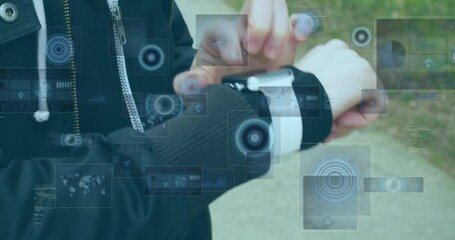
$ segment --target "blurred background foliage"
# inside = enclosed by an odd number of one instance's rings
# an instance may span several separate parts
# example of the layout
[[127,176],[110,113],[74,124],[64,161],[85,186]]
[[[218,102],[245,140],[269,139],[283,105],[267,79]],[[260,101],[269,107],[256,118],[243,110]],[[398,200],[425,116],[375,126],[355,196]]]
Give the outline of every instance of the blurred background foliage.
[[[389,103],[387,111],[378,121],[361,131],[381,131],[399,140],[408,148],[410,157],[414,154],[422,155],[432,163],[453,177],[455,176],[455,89],[448,89],[438,94],[439,100],[427,101],[418,100],[408,97],[398,99],[394,98]],[[305,44],[299,47],[297,56],[301,56],[312,47],[333,38],[341,39],[350,44],[357,52],[374,66],[374,49],[356,49],[350,42],[352,30],[358,26],[374,26],[376,18],[384,18],[421,17],[426,18],[455,17],[455,0],[388,0],[384,1],[374,0],[287,0],[290,14],[304,11],[308,9],[316,9],[323,12],[323,32],[309,38]],[[224,0],[234,8],[240,9],[243,4],[244,0]],[[448,81],[455,81],[454,72]],[[451,35],[455,37],[455,32]]]

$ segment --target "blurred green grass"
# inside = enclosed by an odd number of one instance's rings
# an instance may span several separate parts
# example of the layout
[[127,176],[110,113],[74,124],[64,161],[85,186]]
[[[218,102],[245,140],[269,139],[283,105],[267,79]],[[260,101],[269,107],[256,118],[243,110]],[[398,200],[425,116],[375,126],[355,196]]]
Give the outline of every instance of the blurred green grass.
[[[399,101],[390,101],[388,106],[387,113],[376,122],[361,131],[379,131],[384,132],[401,141],[409,150],[410,155],[416,154],[423,155],[431,163],[455,178],[455,107],[455,90],[442,93],[442,100],[436,101],[417,101],[405,96]],[[324,23],[323,34],[319,33],[316,37],[310,37],[306,43],[298,49],[297,56],[301,56],[312,47],[333,38],[341,39],[349,43],[353,26],[369,25],[374,26],[375,18],[424,17],[455,17],[455,0],[440,0],[436,1],[424,0],[389,0],[385,1],[371,0],[287,0],[290,13],[297,13],[307,9],[322,9],[324,16]],[[411,137],[412,131],[417,127],[428,130],[431,135],[417,141]],[[355,49],[359,54],[370,62],[374,67],[374,49],[365,50]],[[240,9],[243,4],[244,0],[224,0],[234,8]]]

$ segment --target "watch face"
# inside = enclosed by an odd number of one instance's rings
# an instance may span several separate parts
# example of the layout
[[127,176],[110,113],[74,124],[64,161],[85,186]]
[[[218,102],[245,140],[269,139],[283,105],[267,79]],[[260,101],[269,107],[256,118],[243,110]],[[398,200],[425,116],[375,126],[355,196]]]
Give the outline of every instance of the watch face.
[[[269,72],[265,70],[257,70],[239,74],[223,77],[222,82],[223,84],[228,86],[239,91],[243,91],[244,90],[249,89],[253,91],[258,91],[260,86],[266,86],[272,82],[282,80],[289,80],[293,81],[294,76],[292,70],[288,68],[283,68],[275,71]],[[275,84],[273,85],[280,86]]]
[[247,81],[242,79],[223,79],[222,83],[227,86],[231,88],[240,92],[247,90]]
[[240,92],[245,91],[243,90],[248,90],[247,85],[247,81],[249,77],[267,72],[264,70],[254,70],[256,71],[252,71],[238,74],[234,75],[226,76],[222,78],[222,84],[230,87]]
[[292,77],[293,77],[293,71],[288,68],[283,68],[278,70],[270,72],[263,72],[252,75],[250,76],[260,80],[260,83],[266,83],[271,81],[275,81],[282,80]]
[[261,74],[269,73],[264,69],[260,69],[258,70],[249,71],[237,74],[227,76],[223,77],[223,83],[224,81],[241,80],[247,80],[249,77]]

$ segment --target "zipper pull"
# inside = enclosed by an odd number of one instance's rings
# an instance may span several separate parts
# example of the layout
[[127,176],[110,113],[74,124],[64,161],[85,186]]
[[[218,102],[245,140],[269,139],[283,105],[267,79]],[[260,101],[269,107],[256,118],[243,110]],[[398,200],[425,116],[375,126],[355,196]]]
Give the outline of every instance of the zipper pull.
[[115,22],[118,32],[120,40],[123,46],[127,41],[125,32],[124,27],[122,21],[122,17],[120,9],[121,8],[117,5],[118,6],[114,6],[112,13],[114,17]]

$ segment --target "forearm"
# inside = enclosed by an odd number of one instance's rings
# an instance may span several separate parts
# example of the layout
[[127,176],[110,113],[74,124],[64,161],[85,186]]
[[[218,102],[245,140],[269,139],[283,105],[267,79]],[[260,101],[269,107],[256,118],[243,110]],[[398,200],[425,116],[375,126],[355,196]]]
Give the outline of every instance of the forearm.
[[[108,232],[118,232],[110,230],[126,219],[149,223],[150,229],[136,229],[136,234],[147,234],[158,239],[170,239],[173,234],[172,229],[188,227],[187,223],[217,198],[230,189],[266,173],[271,165],[270,153],[264,152],[247,152],[241,147],[237,136],[242,124],[252,119],[269,121],[266,116],[259,117],[259,110],[240,94],[226,86],[211,85],[206,89],[207,99],[207,115],[203,117],[195,117],[185,112],[166,123],[170,127],[168,137],[156,137],[160,126],[140,134],[129,128],[122,129],[111,134],[107,138],[101,135],[93,134],[88,136],[96,140],[93,144],[74,148],[72,156],[67,158],[41,159],[37,158],[23,161],[12,161],[0,171],[0,198],[6,203],[0,206],[3,216],[17,216],[9,219],[7,229],[14,229],[5,234],[5,239],[14,239],[12,233],[21,228],[30,239],[50,235],[62,238],[64,231],[70,231],[72,225],[77,224],[85,229],[87,233],[97,234],[98,229],[104,229]],[[165,170],[163,176],[177,169],[195,168],[203,171],[197,183],[200,190],[197,195],[188,195],[183,188],[184,195],[173,194],[173,187],[159,189],[161,194],[150,194],[152,186],[147,185],[149,170],[154,168],[158,176],[160,170]],[[82,195],[70,202],[62,202],[62,196],[67,196],[71,186],[67,185],[68,176],[77,176],[78,180],[84,176],[98,176],[102,178],[109,198],[104,195],[98,195],[94,188],[88,194],[94,198],[90,202],[91,211],[81,210],[75,211],[66,207],[86,207],[87,201],[77,201],[85,197]],[[46,200],[47,208],[41,224],[42,230],[35,232],[31,217],[36,213],[33,207],[36,194],[33,189],[37,185],[50,186],[52,197]],[[234,172],[233,182],[219,189],[204,189],[204,170],[222,169]],[[138,172],[138,176],[126,177],[118,172],[123,169],[117,165],[118,158],[130,163],[127,165]],[[144,145],[146,154],[117,147],[120,144]],[[100,224],[95,225],[85,220],[90,218],[103,219]],[[74,190],[83,191],[75,181]],[[60,221],[70,215],[71,221]],[[112,239],[121,239],[122,236],[112,236]],[[309,141],[322,141],[319,137]],[[13,213],[18,211],[24,212],[19,215]],[[24,204],[30,207],[24,209]]]

